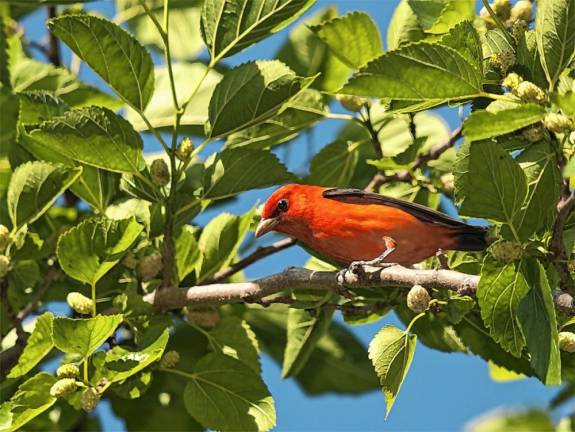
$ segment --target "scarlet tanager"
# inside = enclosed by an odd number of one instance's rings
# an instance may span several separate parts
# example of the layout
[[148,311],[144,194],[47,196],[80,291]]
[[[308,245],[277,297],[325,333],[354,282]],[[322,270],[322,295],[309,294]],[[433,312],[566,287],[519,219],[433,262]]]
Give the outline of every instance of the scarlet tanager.
[[291,236],[321,256],[343,265],[360,264],[384,265],[388,263],[411,265],[433,256],[440,250],[480,251],[487,247],[487,231],[484,227],[471,226],[421,205],[355,189],[327,188],[309,185],[290,184],[281,187],[270,196],[263,207],[262,217],[255,234],[259,237],[270,231],[277,231]]

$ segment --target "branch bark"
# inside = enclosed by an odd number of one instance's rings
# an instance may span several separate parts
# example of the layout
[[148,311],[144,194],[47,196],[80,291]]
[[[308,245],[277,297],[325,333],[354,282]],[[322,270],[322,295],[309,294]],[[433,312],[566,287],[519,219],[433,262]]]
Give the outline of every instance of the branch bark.
[[470,275],[449,270],[432,270],[410,269],[398,265],[382,269],[366,266],[356,273],[348,271],[342,274],[335,272],[315,271],[299,268],[290,268],[280,273],[249,282],[238,283],[202,285],[189,288],[169,288],[155,291],[145,296],[144,300],[162,310],[178,309],[188,305],[209,305],[213,306],[236,303],[252,303],[257,299],[288,290],[305,289],[339,292],[343,289],[351,289],[361,287],[397,287],[410,288],[416,284],[429,288],[449,289],[462,294],[473,294],[477,287],[479,276],[475,275]]

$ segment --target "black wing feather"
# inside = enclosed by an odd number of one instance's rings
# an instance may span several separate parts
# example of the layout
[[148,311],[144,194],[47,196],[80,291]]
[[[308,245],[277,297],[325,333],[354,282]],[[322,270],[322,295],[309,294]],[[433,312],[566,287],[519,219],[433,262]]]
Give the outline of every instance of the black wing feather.
[[[364,191],[359,189],[343,188],[332,188],[324,191],[322,197],[352,204],[375,204],[384,205],[397,208],[404,211],[425,222],[443,225],[456,228],[471,227],[464,223],[439,212],[418,204]],[[476,229],[481,227],[472,227]]]

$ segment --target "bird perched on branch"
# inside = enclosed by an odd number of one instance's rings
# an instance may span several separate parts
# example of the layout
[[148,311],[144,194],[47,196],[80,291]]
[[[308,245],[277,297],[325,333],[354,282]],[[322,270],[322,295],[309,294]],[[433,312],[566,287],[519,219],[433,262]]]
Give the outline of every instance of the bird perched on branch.
[[281,187],[270,196],[264,206],[260,223],[257,227],[255,235],[259,237],[270,231],[277,231],[291,236],[321,256],[343,265],[364,265],[383,266],[387,263],[411,265],[433,256],[441,250],[480,251],[487,247],[487,231],[484,227],[471,226],[421,205],[355,189],[327,188],[309,185],[290,184]]

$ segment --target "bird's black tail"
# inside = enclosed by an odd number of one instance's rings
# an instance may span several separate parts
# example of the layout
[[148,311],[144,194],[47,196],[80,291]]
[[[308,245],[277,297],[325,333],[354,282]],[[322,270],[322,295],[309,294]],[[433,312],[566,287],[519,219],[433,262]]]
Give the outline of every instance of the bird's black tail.
[[481,251],[487,248],[491,242],[488,237],[488,232],[487,228],[475,226],[468,225],[457,228],[454,233],[455,241],[455,250],[464,251]]

